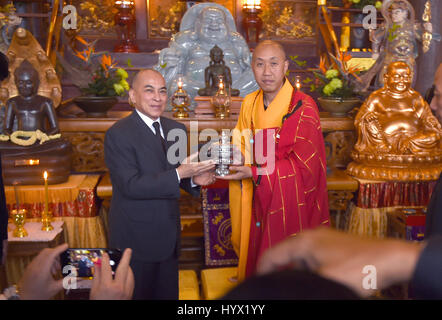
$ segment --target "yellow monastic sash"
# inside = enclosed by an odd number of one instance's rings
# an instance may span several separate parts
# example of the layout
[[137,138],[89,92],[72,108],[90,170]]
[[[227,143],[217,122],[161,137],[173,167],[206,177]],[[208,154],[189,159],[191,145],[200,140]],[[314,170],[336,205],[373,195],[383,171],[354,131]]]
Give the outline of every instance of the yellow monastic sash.
[[[259,130],[268,128],[281,127],[283,116],[287,113],[290,102],[292,96],[293,88],[289,81],[286,79],[285,83],[267,109],[268,110],[264,110],[263,97],[263,93],[261,89],[246,96],[242,104],[240,114],[233,135],[233,143],[240,147],[246,159],[246,163],[249,158],[250,140],[246,134],[240,134],[248,130],[254,129]],[[244,280],[245,276],[247,258],[249,242],[253,194],[253,184],[251,179],[245,179],[240,181],[231,181],[229,186],[230,211],[232,227],[232,235],[231,240],[235,251],[239,258],[238,271],[238,281]]]

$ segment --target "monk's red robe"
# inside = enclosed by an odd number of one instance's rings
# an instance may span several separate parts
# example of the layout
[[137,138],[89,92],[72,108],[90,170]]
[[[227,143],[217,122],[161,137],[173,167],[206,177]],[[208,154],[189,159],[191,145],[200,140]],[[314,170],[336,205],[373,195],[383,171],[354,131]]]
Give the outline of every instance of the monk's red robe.
[[[326,182],[326,163],[324,143],[318,110],[312,98],[299,91],[294,91],[287,116],[283,123],[281,128],[265,129],[258,132],[254,139],[256,141],[263,141],[263,145],[267,146],[267,138],[275,139],[275,164],[271,166],[267,164],[260,168],[252,165],[253,179],[255,183],[248,256],[246,270],[246,278],[254,273],[257,261],[264,251],[285,239],[307,229],[329,224],[328,196]],[[269,173],[268,167],[275,168]],[[297,111],[293,110],[298,105]],[[267,131],[274,134],[267,134]]]

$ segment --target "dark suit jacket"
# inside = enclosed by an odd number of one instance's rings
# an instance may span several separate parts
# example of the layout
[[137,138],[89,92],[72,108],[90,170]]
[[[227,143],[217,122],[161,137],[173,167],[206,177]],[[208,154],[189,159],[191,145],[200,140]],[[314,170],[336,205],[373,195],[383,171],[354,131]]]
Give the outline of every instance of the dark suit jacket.
[[2,173],[1,160],[1,156],[0,158],[0,264],[3,257],[3,241],[8,238],[7,228],[8,222],[8,211],[6,205],[6,201],[3,180]]
[[[123,249],[128,248],[133,248],[133,259],[149,262],[159,262],[171,257],[173,253],[177,253],[179,249],[180,229],[179,207],[180,187],[194,195],[199,195],[199,188],[191,188],[190,179],[182,179],[179,185],[175,168],[180,164],[170,164],[167,160],[160,142],[135,111],[131,115],[118,121],[106,132],[105,143],[105,160],[110,173],[113,189],[111,207],[109,215],[110,247]],[[185,144],[187,148],[187,138],[185,126],[173,120],[161,116],[161,124],[165,138],[171,129],[180,129],[184,131]],[[166,141],[167,149],[176,142]]]
[[442,235],[435,235],[426,240],[428,243],[420,255],[412,278],[411,285],[412,295],[414,298],[425,299],[435,299],[442,300]]
[[426,220],[425,237],[426,239],[431,237],[435,235],[442,235],[442,174],[441,174],[436,184],[427,208]]

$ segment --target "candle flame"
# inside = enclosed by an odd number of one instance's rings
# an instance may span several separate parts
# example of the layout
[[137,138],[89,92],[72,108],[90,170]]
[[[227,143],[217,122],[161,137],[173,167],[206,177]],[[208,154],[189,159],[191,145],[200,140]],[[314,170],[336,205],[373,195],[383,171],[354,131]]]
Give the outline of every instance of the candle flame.
[[43,175],[45,180],[49,179],[48,178],[48,174],[47,171],[44,171],[44,175]]
[[243,7],[246,9],[260,9],[261,7],[261,0],[245,0],[243,4]]

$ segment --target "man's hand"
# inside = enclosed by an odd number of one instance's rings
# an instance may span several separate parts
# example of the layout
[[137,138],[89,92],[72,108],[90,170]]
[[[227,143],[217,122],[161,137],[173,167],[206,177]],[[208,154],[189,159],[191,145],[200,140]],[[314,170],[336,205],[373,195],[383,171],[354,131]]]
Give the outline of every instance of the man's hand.
[[59,259],[59,255],[68,248],[68,244],[63,244],[52,249],[47,248],[42,250],[32,261],[26,268],[24,273],[18,284],[19,290],[20,298],[24,300],[46,300],[51,298],[62,289],[62,279],[56,280],[54,279],[54,275],[59,274],[61,269]]
[[127,248],[124,252],[116,271],[115,275],[115,279],[113,279],[111,266],[109,257],[107,253],[103,253],[101,263],[95,267],[94,277],[90,294],[90,300],[128,300],[132,298],[134,287],[134,278],[133,273],[129,265],[132,253],[131,249]]
[[376,292],[372,289],[363,288],[363,279],[368,275],[363,272],[363,268],[370,265],[376,267],[377,281],[377,289],[386,288],[393,284],[406,281],[411,278],[423,245],[398,240],[370,239],[336,231],[329,228],[323,227],[306,231],[294,237],[291,237],[266,251],[258,262],[257,269],[258,274],[263,274],[289,267],[306,268],[325,277],[341,283],[351,288],[362,296],[367,297]]
[[229,180],[240,180],[250,178],[253,176],[251,167],[247,166],[229,166],[229,170],[234,172],[234,173],[224,176],[217,177],[220,179]]
[[212,170],[211,170],[198,175],[192,177],[194,183],[201,186],[204,186],[212,184],[216,181],[215,172]]
[[200,174],[214,169],[215,167],[213,160],[209,160],[198,162],[198,151],[183,160],[182,164],[177,168],[178,173],[181,179],[192,177]]

